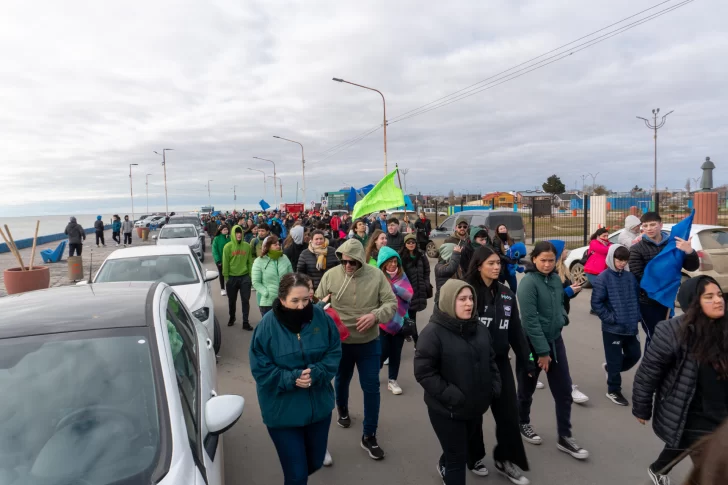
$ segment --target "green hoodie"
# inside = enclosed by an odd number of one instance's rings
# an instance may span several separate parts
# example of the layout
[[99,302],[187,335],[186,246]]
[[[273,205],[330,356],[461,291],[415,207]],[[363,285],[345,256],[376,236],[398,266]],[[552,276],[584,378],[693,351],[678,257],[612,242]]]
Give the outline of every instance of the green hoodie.
[[212,252],[213,258],[216,264],[222,264],[223,251],[224,247],[230,240],[229,235],[225,235],[221,233],[214,237],[212,245]]
[[481,247],[481,245],[475,242],[475,238],[478,233],[484,232],[486,235],[486,240],[488,241],[489,239],[487,230],[481,227],[477,226],[472,226],[469,231],[470,239],[473,249],[478,249],[476,248]]
[[242,240],[238,242],[235,236],[236,232],[243,232],[241,226],[235,225],[232,229],[230,241],[225,244],[222,253],[223,275],[226,279],[232,276],[241,276],[250,274],[253,260],[252,255],[252,251],[250,245]]
[[[361,267],[351,276],[347,275],[345,266],[341,265],[330,269],[324,274],[316,291],[316,295],[320,300],[331,293],[331,306],[339,315],[342,321],[347,327],[351,334],[344,344],[363,344],[375,340],[379,335],[379,328],[377,324],[389,322],[395,314],[397,309],[397,300],[385,275],[382,271],[366,263],[364,249],[360,242],[355,239],[349,239],[337,249],[336,254],[340,260],[343,254],[361,263]],[[374,313],[377,323],[362,333],[356,330],[356,319],[368,313]]]
[[518,283],[517,295],[523,327],[538,357],[549,356],[551,345],[560,335],[562,329],[568,322],[563,302],[565,295],[561,280],[556,272],[546,275],[534,270],[526,273],[526,276]]

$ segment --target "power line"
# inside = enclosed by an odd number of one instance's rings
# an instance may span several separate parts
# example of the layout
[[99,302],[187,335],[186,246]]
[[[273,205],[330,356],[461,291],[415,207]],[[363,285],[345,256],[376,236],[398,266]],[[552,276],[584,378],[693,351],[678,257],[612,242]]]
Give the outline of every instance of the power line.
[[378,126],[369,131],[357,137],[342,144],[341,148],[337,150],[325,157],[315,161],[316,162],[322,162],[347,149],[354,145],[358,142],[375,132],[382,128]]
[[[352,140],[357,139],[362,136],[366,136],[371,132],[372,128],[370,128],[365,132],[361,134],[356,136],[352,139],[338,144],[331,147],[319,153],[319,155],[323,155],[327,152],[337,149],[339,147],[348,143]],[[380,124],[373,128],[379,129],[382,125]]]

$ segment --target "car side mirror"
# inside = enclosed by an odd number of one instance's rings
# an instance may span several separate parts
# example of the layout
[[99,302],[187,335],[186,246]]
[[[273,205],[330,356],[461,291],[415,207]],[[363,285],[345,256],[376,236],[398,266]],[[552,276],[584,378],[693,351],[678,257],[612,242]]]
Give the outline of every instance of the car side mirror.
[[241,416],[244,408],[244,397],[236,395],[223,395],[213,397],[205,404],[205,420],[209,434],[218,435],[224,433],[234,425]]
[[208,282],[216,280],[219,276],[219,272],[214,270],[206,270],[205,275],[205,281]]

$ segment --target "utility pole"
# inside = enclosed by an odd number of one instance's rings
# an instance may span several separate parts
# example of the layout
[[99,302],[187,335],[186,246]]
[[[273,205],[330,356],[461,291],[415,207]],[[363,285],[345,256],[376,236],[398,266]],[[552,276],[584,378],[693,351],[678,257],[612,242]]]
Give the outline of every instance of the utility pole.
[[404,189],[405,193],[407,193],[407,189],[406,176],[410,170],[410,168],[404,168],[406,169],[401,169],[399,170],[402,174],[404,177]]
[[138,166],[137,162],[132,164],[129,164],[129,168],[130,188],[131,199],[132,211],[132,222],[135,222],[134,211],[133,193],[132,172],[132,166]]
[[637,116],[637,118],[643,120],[646,127],[654,131],[654,188],[655,186],[653,197],[655,197],[655,204],[657,204],[656,194],[658,189],[657,182],[657,130],[665,125],[667,116],[675,110],[669,112],[662,117],[660,123],[657,120],[660,110],[661,109],[657,108],[652,110],[653,118],[652,124],[647,118]]
[[587,176],[588,175],[581,175],[582,181],[582,195],[585,195],[585,180]]
[[[301,147],[302,153],[302,173],[303,195],[303,200],[305,205],[306,197],[306,193],[305,170],[305,164],[304,149],[303,145],[299,142],[278,136],[275,135],[272,137],[282,140],[290,142],[297,144]],[[296,192],[296,202],[297,200],[298,189]],[[281,196],[282,199],[282,193]]]
[[592,196],[594,194],[595,186],[595,181],[600,172],[598,172],[595,174],[588,173],[589,176],[592,177],[592,181],[591,194]]
[[165,156],[166,151],[171,151],[174,149],[168,148],[164,148],[161,154],[155,150],[154,153],[162,156],[163,160],[162,164],[164,171],[164,177],[165,197],[165,215],[169,216],[168,201],[167,185],[166,174],[166,154]]
[[146,174],[146,190],[147,208],[147,213],[149,213],[148,196],[148,179],[149,175],[153,175],[151,174]]
[[207,181],[208,195],[208,205],[211,209],[211,213],[212,211],[211,199],[210,188],[210,182],[215,180],[209,180]]

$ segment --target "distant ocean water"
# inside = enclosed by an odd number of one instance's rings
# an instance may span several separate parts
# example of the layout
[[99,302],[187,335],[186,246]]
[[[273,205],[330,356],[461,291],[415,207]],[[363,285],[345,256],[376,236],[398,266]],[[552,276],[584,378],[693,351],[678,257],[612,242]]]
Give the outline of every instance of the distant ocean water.
[[[36,221],[40,221],[38,236],[63,233],[70,219],[70,216],[36,216],[14,217],[0,217],[0,226],[4,230],[4,225],[7,224],[11,232],[14,239],[18,240],[33,237],[35,229]],[[75,215],[77,222],[85,228],[92,228],[97,216],[102,215],[102,219],[105,224],[110,224],[111,220],[112,214],[94,214],[92,215]],[[4,241],[0,237],[0,243]]]

